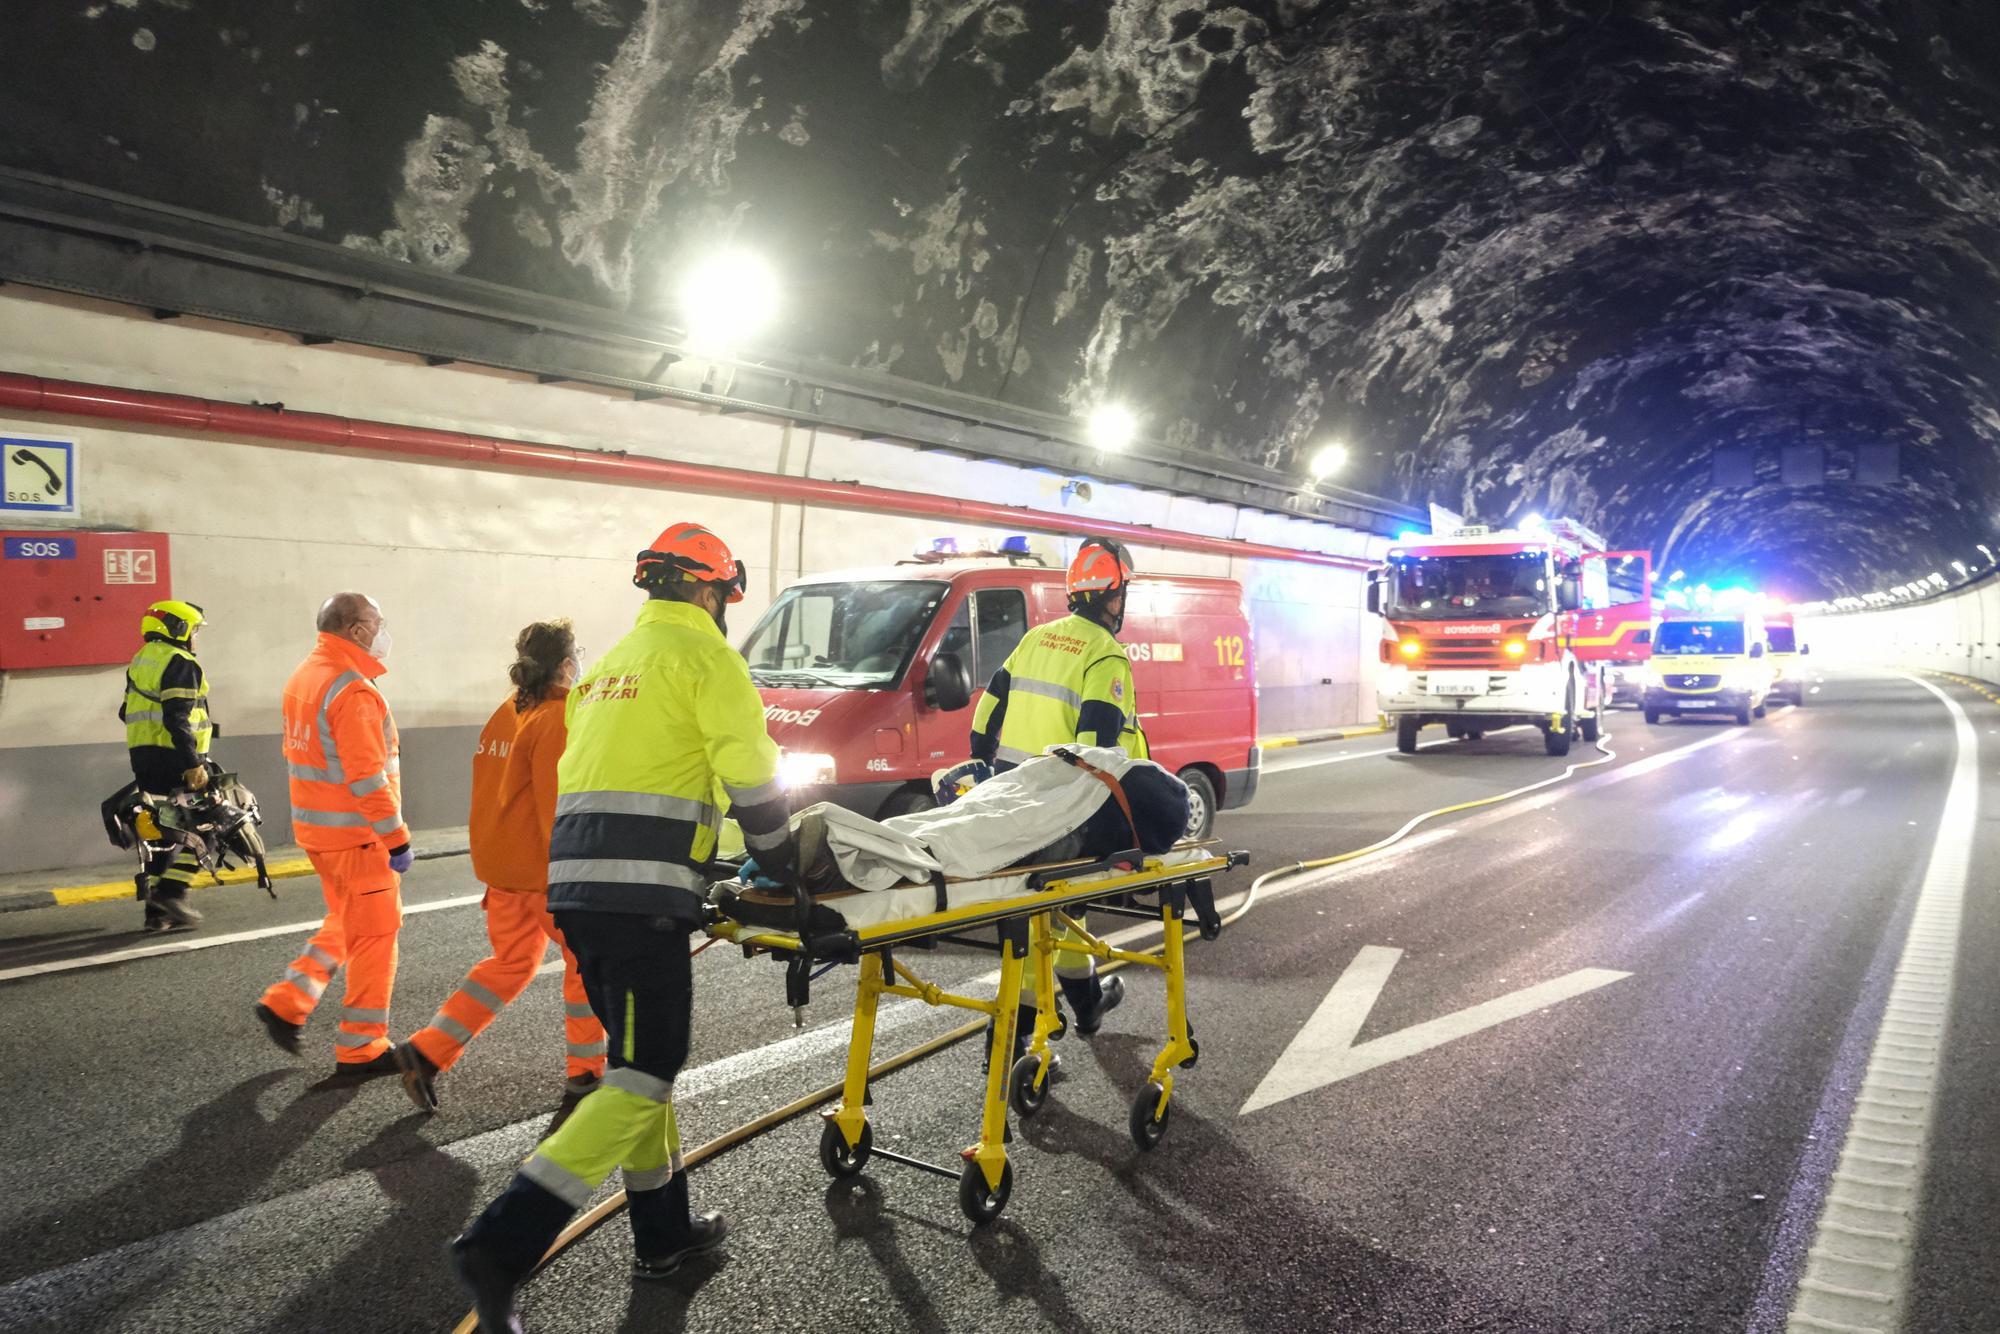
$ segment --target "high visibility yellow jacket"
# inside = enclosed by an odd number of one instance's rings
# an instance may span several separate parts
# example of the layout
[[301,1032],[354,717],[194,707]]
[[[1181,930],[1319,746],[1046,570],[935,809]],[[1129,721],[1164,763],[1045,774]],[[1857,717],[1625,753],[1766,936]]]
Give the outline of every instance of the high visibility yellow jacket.
[[971,750],[972,756],[1007,768],[1040,754],[1050,746],[1077,743],[1121,747],[1134,758],[1146,758],[1149,752],[1138,718],[1132,670],[1124,648],[1108,630],[1083,616],[1073,615],[1031,629],[996,672],[974,715]]
[[773,875],[787,875],[793,860],[785,794],[777,778],[778,751],[766,728],[762,704],[744,663],[704,610],[691,604],[665,599],[645,603],[634,627],[572,689],[567,704],[568,740],[558,768],[558,793],[548,872],[550,911],[599,911],[675,917],[699,923],[708,886],[705,866],[712,859],[724,813],[734,813],[751,854]]
[[125,725],[129,757],[135,774],[150,791],[160,784],[177,786],[181,774],[199,764],[209,750],[213,728],[207,710],[207,684],[201,666],[189,648],[152,634],[133,658],[125,677],[126,692],[118,714]]

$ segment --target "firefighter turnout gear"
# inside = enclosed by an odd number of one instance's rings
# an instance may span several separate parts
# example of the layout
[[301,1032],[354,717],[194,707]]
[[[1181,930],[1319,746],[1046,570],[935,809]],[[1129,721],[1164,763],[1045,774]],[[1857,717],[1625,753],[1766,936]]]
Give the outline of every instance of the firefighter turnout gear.
[[533,980],[551,940],[560,948],[563,964],[567,1078],[582,1079],[602,1075],[606,1060],[606,1034],[593,1012],[574,957],[548,911],[546,894],[549,847],[557,800],[558,765],[566,743],[564,712],[569,689],[556,685],[524,712],[511,697],[498,707],[481,733],[472,763],[470,838],[473,871],[487,886],[483,901],[490,952],[467,975],[430,1021],[407,1040],[428,1068],[420,1068],[404,1056],[405,1087],[421,1108],[435,1109],[435,1095],[428,1081],[452,1066],[464,1049]]
[[1044,752],[1050,746],[1076,743],[1121,747],[1136,759],[1149,755],[1139,724],[1131,666],[1124,648],[1106,628],[1082,615],[1073,615],[1030,629],[994,675],[974,715],[970,754],[999,768],[1011,767]]
[[[163,601],[150,606],[142,619],[143,643],[127,668],[119,717],[124,724],[129,763],[139,788],[161,797],[207,783],[206,761],[213,735],[206,676],[190,645],[203,617],[199,607],[185,602]],[[138,898],[146,903],[144,928],[148,931],[190,927],[201,918],[185,901],[199,868],[199,860],[186,848],[164,847],[153,853],[135,880]]]
[[335,1053],[342,1070],[371,1066],[389,1055],[388,1018],[397,960],[397,934],[401,926],[400,881],[390,856],[408,851],[409,836],[401,814],[398,734],[389,707],[373,681],[386,670],[382,662],[347,638],[322,631],[312,652],[285,683],[283,752],[289,774],[294,836],[321,879],[327,913],[321,926],[279,981],[266,990],[260,1002],[285,1023],[304,1024],[340,966],[347,969]]
[[[689,1049],[692,997],[690,933],[702,921],[710,862],[725,811],[736,816],[749,850],[769,872],[789,881],[796,861],[776,755],[748,669],[704,607],[658,596],[640,610],[636,625],[571,692],[549,866],[549,907],[573,952],[593,1010],[608,1035],[608,1071],[459,1240],[454,1261],[489,1322],[511,1310],[511,1296],[570,1217],[614,1169],[622,1169],[639,1264],[664,1273],[675,1257],[720,1238],[719,1223],[692,1215],[672,1094]],[[699,554],[717,582],[732,583],[724,549]],[[696,525],[667,529],[657,548],[696,530],[695,543],[714,538]]]

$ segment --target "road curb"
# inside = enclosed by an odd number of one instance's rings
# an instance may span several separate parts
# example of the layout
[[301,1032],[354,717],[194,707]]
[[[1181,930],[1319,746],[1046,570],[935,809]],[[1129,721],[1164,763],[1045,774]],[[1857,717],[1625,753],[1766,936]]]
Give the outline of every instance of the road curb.
[[1279,749],[1380,734],[1388,730],[1385,725],[1377,724],[1341,729],[1324,733],[1316,733],[1304,737],[1290,736],[1280,736],[1260,738],[1258,744],[1263,750]]
[[[0,894],[0,913],[119,900],[136,900],[134,881],[129,879]],[[293,878],[314,874],[309,858],[299,857],[268,863],[267,870],[273,880]],[[256,882],[256,874],[253,868],[235,868],[219,872],[220,883],[226,885]],[[435,851],[420,851],[415,855],[418,861],[468,855],[469,848],[448,848]],[[217,881],[206,876],[190,886],[190,890],[214,887]]]

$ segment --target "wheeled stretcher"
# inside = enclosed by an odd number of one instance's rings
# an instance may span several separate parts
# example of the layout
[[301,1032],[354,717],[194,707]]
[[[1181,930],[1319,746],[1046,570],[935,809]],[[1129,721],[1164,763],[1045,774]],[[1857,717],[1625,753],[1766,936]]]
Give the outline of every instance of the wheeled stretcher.
[[[1074,932],[1063,948],[1165,973],[1168,1033],[1146,1084],[1133,1099],[1128,1125],[1137,1147],[1149,1151],[1166,1131],[1176,1070],[1194,1067],[1199,1053],[1186,1016],[1183,923],[1191,913],[1204,940],[1218,937],[1222,922],[1214,907],[1213,877],[1248,861],[1247,853],[1183,844],[1164,854],[1121,853],[1101,860],[1016,868],[1003,875],[811,896],[804,891],[760,893],[719,886],[709,933],[742,946],[746,957],[765,953],[786,963],[787,1001],[800,1013],[815,973],[839,963],[857,963],[859,974],[842,1097],[826,1114],[819,1149],[822,1165],[835,1177],[854,1176],[875,1156],[959,1180],[959,1206],[974,1224],[989,1222],[1003,1211],[1013,1188],[1006,1143],[1006,1107],[1025,1117],[1035,1115],[1048,1098],[1052,1042],[1067,1030],[1057,1004],[1054,960],[1058,932]],[[877,1007],[884,994],[972,1011],[991,1018],[984,1101],[978,1142],[960,1152],[964,1164],[955,1170],[874,1146],[866,1108]],[[906,953],[945,942],[995,949],[994,940],[970,934],[996,928],[1001,961],[998,993],[990,1000],[957,994],[924,980],[910,967]],[[1089,910],[1161,922],[1165,947],[1157,954],[1119,949],[1084,929],[1083,919]],[[1034,1019],[1023,1055],[1013,1058],[1023,1001],[1032,998]]]

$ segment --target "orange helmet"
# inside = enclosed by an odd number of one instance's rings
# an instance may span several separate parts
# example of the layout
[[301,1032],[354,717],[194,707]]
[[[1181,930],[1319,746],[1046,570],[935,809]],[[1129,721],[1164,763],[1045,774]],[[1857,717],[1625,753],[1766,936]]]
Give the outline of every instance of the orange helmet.
[[719,582],[728,586],[727,603],[742,601],[747,580],[747,568],[737,560],[723,541],[700,524],[678,523],[665,528],[649,549],[638,553],[633,581],[636,586],[650,590],[669,584],[684,582]]
[[1066,591],[1073,605],[1078,598],[1108,594],[1123,588],[1129,583],[1134,571],[1129,556],[1121,544],[1109,538],[1090,537],[1084,540],[1076,556],[1069,565],[1066,576]]

